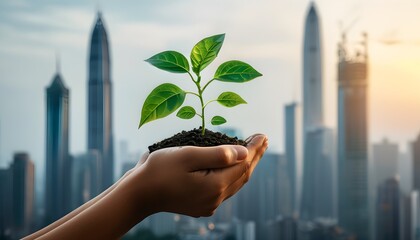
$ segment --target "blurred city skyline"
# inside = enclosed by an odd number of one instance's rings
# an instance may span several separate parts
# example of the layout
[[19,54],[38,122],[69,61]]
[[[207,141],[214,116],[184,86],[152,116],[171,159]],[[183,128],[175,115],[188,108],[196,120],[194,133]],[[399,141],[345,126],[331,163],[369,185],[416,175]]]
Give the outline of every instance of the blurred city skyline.
[[[242,59],[254,65],[265,77],[240,86],[236,85],[217,84],[209,90],[209,97],[218,93],[223,89],[237,90],[250,104],[229,111],[216,106],[209,111],[220,112],[227,116],[229,126],[234,126],[242,130],[245,136],[257,132],[269,133],[270,149],[277,152],[284,151],[282,106],[294,100],[300,102],[301,94],[303,21],[308,1],[235,1],[223,2],[190,2],[182,1],[138,3],[134,1],[126,4],[131,7],[106,1],[102,2],[66,1],[57,4],[47,1],[35,4],[28,1],[6,1],[1,4],[0,43],[0,87],[0,166],[6,166],[15,151],[24,150],[30,153],[39,169],[43,167],[45,156],[45,121],[44,90],[51,81],[56,71],[55,56],[59,55],[61,73],[66,85],[70,90],[70,153],[84,152],[86,148],[86,97],[88,37],[98,9],[103,12],[106,25],[110,33],[111,54],[113,67],[111,74],[114,84],[115,145],[121,140],[127,140],[131,150],[144,151],[149,144],[184,129],[189,129],[198,126],[198,120],[184,121],[172,117],[158,121],[138,131],[137,126],[141,105],[148,92],[158,83],[174,81],[188,88],[192,87],[188,84],[183,85],[180,81],[186,77],[181,75],[174,76],[155,70],[142,61],[157,52],[169,49],[176,50],[188,55],[193,44],[205,36],[225,32],[226,40],[218,60],[204,73],[208,78],[220,63],[229,59]],[[384,136],[399,143],[402,149],[417,136],[420,117],[420,97],[417,93],[420,74],[415,68],[420,59],[419,33],[415,31],[416,10],[420,9],[418,1],[380,1],[347,1],[341,4],[330,1],[316,1],[321,14],[324,62],[325,92],[324,96],[326,125],[336,127],[336,84],[337,44],[340,37],[340,21],[343,29],[349,27],[349,38],[353,41],[358,39],[358,33],[362,30],[369,33],[370,69],[369,114],[370,142],[379,142]]]
[[[144,3],[129,2],[129,6],[108,2],[43,2],[35,5],[27,1],[0,2],[0,145],[1,195],[8,197],[0,206],[4,210],[13,201],[13,215],[3,214],[0,219],[21,219],[23,209],[35,207],[36,211],[21,224],[12,228],[28,234],[32,218],[35,227],[41,227],[40,217],[56,210],[45,208],[57,199],[58,216],[86,201],[112,182],[111,170],[116,174],[115,179],[135,164],[140,153],[146,151],[148,145],[181,131],[198,127],[199,119],[183,121],[173,115],[137,130],[141,106],[146,96],[157,84],[170,81],[189,91],[193,87],[183,74],[173,75],[154,69],[142,60],[164,50],[176,50],[188,56],[193,45],[202,38],[219,33],[227,33],[219,58],[203,73],[204,81],[211,77],[218,65],[226,60],[239,59],[249,63],[264,74],[263,78],[244,84],[217,83],[208,88],[205,97],[208,101],[223,91],[230,90],[239,93],[250,104],[229,110],[214,104],[208,111],[226,116],[229,123],[219,130],[244,138],[256,132],[266,133],[270,140],[270,149],[257,169],[251,182],[233,200],[225,202],[214,217],[200,221],[193,221],[168,214],[159,214],[145,220],[138,226],[152,229],[154,233],[174,233],[176,227],[200,227],[196,223],[208,223],[207,230],[216,234],[227,223],[233,227],[239,240],[243,230],[260,239],[269,239],[289,231],[315,237],[317,229],[330,229],[324,234],[333,234],[336,227],[360,239],[409,234],[420,234],[418,223],[418,200],[420,141],[420,73],[416,68],[420,60],[420,34],[414,30],[420,3],[407,0],[403,2],[353,1],[338,4],[331,1],[309,1],[282,3],[272,0],[259,1],[249,0],[209,3],[180,1]],[[62,202],[54,190],[72,188],[72,197]],[[189,105],[198,106],[195,98],[186,98]],[[390,222],[394,224],[386,232],[381,229]],[[79,182],[81,176],[92,184]],[[99,149],[102,143],[110,148]],[[46,183],[46,198],[42,197]],[[86,190],[91,195],[81,196]],[[259,206],[251,211],[249,206]]]

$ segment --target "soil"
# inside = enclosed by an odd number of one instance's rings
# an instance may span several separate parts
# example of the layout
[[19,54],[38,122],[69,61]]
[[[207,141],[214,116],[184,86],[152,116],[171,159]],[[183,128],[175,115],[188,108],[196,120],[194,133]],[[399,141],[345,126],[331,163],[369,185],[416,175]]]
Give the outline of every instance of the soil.
[[170,147],[181,146],[200,146],[198,147],[215,146],[228,144],[231,145],[239,145],[246,146],[246,142],[236,137],[230,137],[220,132],[214,132],[210,130],[206,129],[205,131],[205,135],[202,135],[202,131],[201,127],[188,131],[184,131],[180,132],[169,138],[163,140],[152,145],[148,147],[150,153],[157,150]]

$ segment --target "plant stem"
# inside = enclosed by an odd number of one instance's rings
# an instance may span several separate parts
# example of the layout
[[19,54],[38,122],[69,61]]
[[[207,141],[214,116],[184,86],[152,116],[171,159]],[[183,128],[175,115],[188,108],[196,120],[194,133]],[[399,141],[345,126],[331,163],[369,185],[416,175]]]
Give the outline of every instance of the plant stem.
[[193,92],[185,91],[186,94],[190,94],[194,95],[198,97],[200,97],[198,94]]
[[197,87],[198,92],[198,96],[200,100],[201,106],[201,116],[200,116],[202,120],[202,134],[204,137],[205,133],[205,114],[204,110],[205,108],[203,98],[202,96],[203,90],[201,87],[200,83],[201,79],[201,75],[200,77],[199,75],[197,81],[194,81]]
[[206,84],[205,85],[202,90],[203,93],[204,91],[210,83],[214,81],[215,79],[214,78],[212,79]]
[[208,101],[203,107],[203,108],[207,108],[205,107],[210,103],[217,101],[217,99],[213,99],[215,100]]
[[[191,79],[195,84],[196,85],[198,90],[198,94],[193,92],[186,92],[186,93],[195,95],[196,96],[200,99],[201,107],[201,116],[200,114],[196,114],[201,118],[202,122],[202,134],[204,137],[205,133],[205,119],[204,110],[205,108],[203,99],[202,94],[204,90],[205,89],[201,89],[200,83],[201,79],[201,77],[198,73],[196,81],[189,71],[188,73]],[[208,85],[207,83],[206,86]]]

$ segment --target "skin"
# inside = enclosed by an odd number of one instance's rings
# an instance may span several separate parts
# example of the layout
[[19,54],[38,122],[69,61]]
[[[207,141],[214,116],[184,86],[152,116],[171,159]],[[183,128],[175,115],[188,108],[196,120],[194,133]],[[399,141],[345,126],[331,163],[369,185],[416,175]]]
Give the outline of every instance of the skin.
[[117,239],[121,237],[135,225],[146,217],[158,212],[168,212],[177,213],[194,217],[209,216],[213,215],[217,207],[224,201],[236,193],[249,179],[254,169],[267,148],[268,142],[266,135],[256,134],[247,139],[248,144],[246,148],[242,146],[225,145],[213,147],[194,147],[190,146],[184,147],[168,148],[156,151],[150,154],[145,154],[136,166],[125,174],[120,180],[98,196],[67,215],[41,230],[24,238],[24,240],[35,239]]

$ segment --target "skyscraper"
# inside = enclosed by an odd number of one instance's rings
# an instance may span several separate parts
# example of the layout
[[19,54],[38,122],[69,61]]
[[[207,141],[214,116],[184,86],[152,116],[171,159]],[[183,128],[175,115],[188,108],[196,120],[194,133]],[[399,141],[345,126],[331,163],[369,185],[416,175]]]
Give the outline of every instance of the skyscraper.
[[374,165],[375,185],[375,189],[387,179],[394,177],[398,174],[398,158],[399,156],[398,145],[390,142],[385,138],[381,143],[375,144],[373,146],[373,161]]
[[412,144],[412,152],[413,170],[413,189],[419,191],[420,191],[420,133],[417,138]]
[[298,167],[302,164],[301,160],[302,152],[302,144],[301,137],[302,139],[301,126],[301,108],[298,104],[294,102],[285,106],[284,112],[285,120],[285,154],[287,162],[287,172],[290,184],[290,197],[292,212],[297,212],[298,200],[299,199],[297,195],[300,188],[298,190],[299,183],[297,180]]
[[12,171],[8,168],[4,169],[0,169],[0,213],[1,211],[0,218],[0,239],[11,239],[12,229],[12,219],[13,215],[12,210]]
[[75,209],[88,201],[100,193],[101,187],[101,164],[100,153],[96,150],[92,150],[87,153],[78,155],[73,157],[71,171],[71,199],[71,209]]
[[[324,125],[323,112],[323,76],[321,26],[318,14],[314,3],[312,2],[310,6],[306,17],[304,33],[303,54],[303,176],[303,180],[300,215],[302,220],[313,220],[317,218],[329,218],[333,217],[333,191],[331,182],[333,174],[332,171],[332,165],[333,159],[330,159],[331,155],[327,156],[325,150],[332,145],[332,137],[327,137],[328,132]],[[332,204],[328,205],[332,208],[327,211],[321,210],[321,205],[325,204],[328,202]],[[330,180],[328,184],[321,178],[328,176]],[[319,167],[325,165],[326,162],[330,166],[325,168]]]
[[420,235],[418,223],[419,217],[419,200],[418,196],[419,192],[417,191],[413,191],[408,194],[402,194],[401,198],[401,202],[400,227],[400,240],[417,240]]
[[46,117],[47,121],[46,132],[46,184],[45,207],[45,223],[49,224],[66,214],[69,210],[69,204],[70,194],[69,196],[70,181],[69,168],[70,170],[69,147],[69,91],[64,84],[57,66],[57,72],[50,85],[46,90]]
[[356,234],[358,240],[366,240],[369,236],[368,186],[368,128],[367,121],[368,117],[367,113],[368,87],[367,74],[368,70],[367,35],[364,33],[364,51],[356,53],[355,57],[350,57],[347,53],[345,37],[343,33],[343,41],[339,44],[338,57],[339,55],[338,72],[338,195],[338,211],[339,223],[346,231]]
[[289,182],[285,168],[286,164],[286,160],[284,155],[275,153],[265,153],[258,165],[255,169],[251,181],[238,193],[237,204],[237,216],[240,220],[247,221],[254,221],[256,224],[256,233],[257,239],[268,239],[267,224],[270,221],[274,220],[279,216],[290,215],[290,197]]
[[319,17],[314,2],[312,2],[306,17],[304,33],[303,56],[303,125],[304,131],[316,127],[323,126],[323,89],[322,50],[321,29]]
[[397,178],[393,177],[384,181],[384,182],[379,185],[378,190],[378,195],[376,207],[376,213],[377,217],[376,226],[376,239],[381,240],[398,240],[400,237],[400,228],[399,224],[400,214],[400,205],[399,201],[400,199],[399,182]]
[[304,178],[304,185],[301,206],[302,207],[300,215],[303,220],[315,220],[319,218],[333,218],[335,210],[334,195],[334,176],[333,171],[335,155],[335,149],[334,145],[333,132],[330,128],[320,127],[306,132],[306,137],[305,153],[308,159],[305,163],[303,174]]
[[102,18],[101,13],[98,13],[91,37],[90,47],[88,85],[88,150],[96,150],[100,152],[102,161],[101,188],[105,189],[113,183],[113,172],[114,168],[112,118],[112,94],[111,71],[111,66],[109,49],[107,33]]
[[34,165],[27,153],[15,153],[13,162],[10,167],[12,174],[12,200],[13,226],[14,238],[20,238],[30,233],[33,222],[34,190],[34,182],[35,178],[34,175],[35,171],[34,169]]

